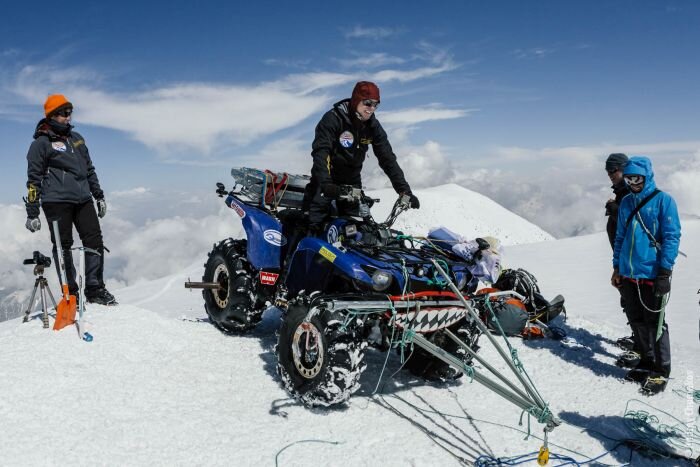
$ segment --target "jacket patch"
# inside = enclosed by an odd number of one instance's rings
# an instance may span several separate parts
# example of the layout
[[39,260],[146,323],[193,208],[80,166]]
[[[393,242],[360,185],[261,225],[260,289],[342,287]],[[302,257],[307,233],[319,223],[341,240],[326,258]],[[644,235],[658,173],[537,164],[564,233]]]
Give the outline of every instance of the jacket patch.
[[66,146],[64,142],[59,142],[52,142],[52,147],[53,149],[61,152],[65,152],[66,150]]
[[354,138],[353,134],[349,131],[345,131],[340,135],[339,140],[340,144],[345,148],[351,148],[354,142]]

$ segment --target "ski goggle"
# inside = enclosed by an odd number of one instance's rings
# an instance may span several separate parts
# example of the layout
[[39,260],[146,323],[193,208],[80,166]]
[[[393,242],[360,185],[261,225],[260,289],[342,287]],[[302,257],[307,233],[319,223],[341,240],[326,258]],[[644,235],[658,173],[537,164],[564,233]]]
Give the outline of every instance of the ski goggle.
[[631,175],[626,175],[624,176],[625,182],[629,185],[640,185],[644,183],[645,177],[641,175],[635,175],[629,174]]
[[64,109],[60,110],[55,113],[56,116],[64,117],[68,117],[72,115],[73,110],[69,108],[70,109]]
[[364,106],[376,108],[379,106],[380,102],[378,101],[373,100],[369,99],[367,99],[360,102],[364,105]]

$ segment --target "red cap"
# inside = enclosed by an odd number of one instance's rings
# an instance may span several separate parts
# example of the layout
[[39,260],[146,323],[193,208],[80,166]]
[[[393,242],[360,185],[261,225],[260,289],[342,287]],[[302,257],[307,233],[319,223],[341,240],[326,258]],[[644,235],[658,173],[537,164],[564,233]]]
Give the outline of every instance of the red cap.
[[356,83],[352,93],[350,104],[350,109],[351,116],[356,111],[357,107],[362,100],[370,99],[380,102],[380,91],[376,84],[368,81],[361,81]]

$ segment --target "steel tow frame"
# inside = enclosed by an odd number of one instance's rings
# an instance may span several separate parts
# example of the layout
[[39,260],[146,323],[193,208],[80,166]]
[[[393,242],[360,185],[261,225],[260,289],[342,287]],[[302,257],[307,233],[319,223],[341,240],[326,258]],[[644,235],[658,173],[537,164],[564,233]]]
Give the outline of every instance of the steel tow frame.
[[[413,343],[457,370],[469,374],[471,378],[535,417],[545,425],[545,431],[550,431],[562,422],[550,412],[547,405],[531,383],[515,365],[509,355],[490,333],[469,302],[464,298],[446,272],[435,260],[431,260],[436,269],[444,278],[457,299],[450,300],[442,298],[427,300],[416,297],[403,300],[333,300],[323,301],[312,308],[306,318],[307,322],[316,313],[321,311],[350,310],[366,311],[375,310],[386,310],[388,305],[396,310],[419,309],[426,306],[455,307],[463,308],[482,334],[486,336],[514,374],[522,387],[520,387],[496,369],[458,337],[448,329],[443,329],[447,336],[458,345],[497,379],[493,379],[483,372],[465,364],[460,358],[435,345],[416,331],[411,338]],[[489,294],[489,297],[507,295],[523,299],[521,295],[513,291],[503,291]]]

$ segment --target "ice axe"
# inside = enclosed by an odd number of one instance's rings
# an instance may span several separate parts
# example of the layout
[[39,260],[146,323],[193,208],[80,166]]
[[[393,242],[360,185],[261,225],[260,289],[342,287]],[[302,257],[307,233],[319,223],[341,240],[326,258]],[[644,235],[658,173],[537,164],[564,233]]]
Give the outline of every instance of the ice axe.
[[77,306],[75,295],[70,295],[65,271],[64,254],[59,234],[58,221],[55,220],[51,223],[54,231],[54,238],[57,251],[57,255],[59,263],[59,277],[62,287],[62,298],[56,307],[56,316],[53,328],[55,330],[59,330],[74,323]]

